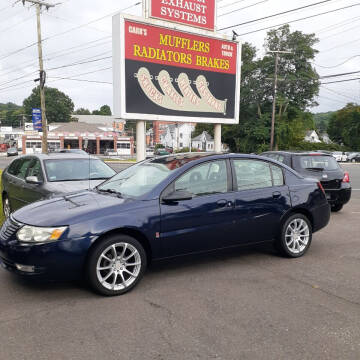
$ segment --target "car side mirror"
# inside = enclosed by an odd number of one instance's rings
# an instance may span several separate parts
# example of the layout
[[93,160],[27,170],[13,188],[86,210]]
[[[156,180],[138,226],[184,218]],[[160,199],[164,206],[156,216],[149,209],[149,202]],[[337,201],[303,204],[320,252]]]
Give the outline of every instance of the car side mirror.
[[187,191],[183,190],[178,190],[169,194],[162,198],[162,201],[166,203],[171,203],[186,200],[190,200],[193,198],[193,194]]
[[30,184],[38,184],[36,185],[42,184],[42,181],[39,180],[37,176],[30,176],[26,177],[25,181]]

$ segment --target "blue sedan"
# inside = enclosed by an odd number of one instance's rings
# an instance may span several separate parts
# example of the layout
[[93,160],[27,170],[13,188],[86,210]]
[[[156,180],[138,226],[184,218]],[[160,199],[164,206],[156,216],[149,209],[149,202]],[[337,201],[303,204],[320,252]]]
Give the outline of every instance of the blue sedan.
[[158,157],[134,165],[101,184],[97,188],[34,203],[14,212],[2,226],[0,233],[0,258],[4,268],[24,276],[51,279],[70,279],[85,277],[94,290],[104,295],[120,295],[132,289],[141,279],[150,261],[213,250],[269,242],[273,242],[278,250],[287,257],[296,258],[302,256],[310,248],[312,233],[329,224],[330,208],[320,182],[313,179],[305,179],[292,169],[271,159],[253,155],[192,153]]

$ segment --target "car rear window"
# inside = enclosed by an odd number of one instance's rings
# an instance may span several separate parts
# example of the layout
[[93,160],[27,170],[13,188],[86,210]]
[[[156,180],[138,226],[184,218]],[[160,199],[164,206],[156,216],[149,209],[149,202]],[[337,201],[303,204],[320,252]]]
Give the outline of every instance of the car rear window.
[[302,155],[300,156],[294,156],[293,162],[293,166],[295,169],[322,170],[338,170],[339,166],[335,158],[331,156],[321,155]]

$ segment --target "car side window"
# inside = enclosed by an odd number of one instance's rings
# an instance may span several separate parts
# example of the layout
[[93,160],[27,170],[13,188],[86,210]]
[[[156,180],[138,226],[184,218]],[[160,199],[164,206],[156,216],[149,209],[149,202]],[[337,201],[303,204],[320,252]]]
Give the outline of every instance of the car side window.
[[32,160],[31,158],[25,158],[24,160],[23,158],[17,170],[17,174],[16,172],[15,176],[22,179],[25,179],[26,173],[29,166]]
[[174,184],[174,190],[184,190],[198,196],[219,193],[226,193],[228,190],[228,184],[227,169],[225,160],[214,161],[195,166],[177,179]]
[[276,160],[283,163],[284,161],[284,156],[282,155],[278,155],[278,158]]
[[233,160],[234,169],[235,169],[237,190],[239,191],[253,189],[259,189],[273,186],[272,185],[272,176],[271,174],[270,165],[266,162],[258,160]]
[[41,165],[40,161],[37,159],[33,159],[33,160],[28,171],[27,176],[35,176],[39,179],[37,180],[43,181],[43,177]]
[[22,159],[18,159],[14,161],[13,161],[10,165],[7,171],[10,174],[15,176],[17,172],[17,170],[20,164],[21,160]]
[[271,168],[273,180],[273,186],[280,186],[284,185],[284,178],[283,173],[281,168],[275,165],[271,165]]

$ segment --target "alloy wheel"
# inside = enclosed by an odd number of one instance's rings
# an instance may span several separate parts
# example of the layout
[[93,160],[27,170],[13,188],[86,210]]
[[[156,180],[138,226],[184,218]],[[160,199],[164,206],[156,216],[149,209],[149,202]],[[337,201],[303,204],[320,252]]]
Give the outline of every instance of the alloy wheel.
[[96,271],[97,278],[102,286],[109,290],[116,291],[123,290],[132,285],[136,280],[139,275],[141,268],[141,257],[139,251],[131,244],[124,242],[120,242],[108,246],[100,255],[97,262]]
[[285,236],[285,241],[287,248],[291,253],[296,254],[302,253],[306,248],[309,242],[310,236],[310,232],[309,227],[305,220],[298,218],[294,218],[288,225],[286,229]]

